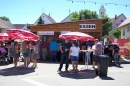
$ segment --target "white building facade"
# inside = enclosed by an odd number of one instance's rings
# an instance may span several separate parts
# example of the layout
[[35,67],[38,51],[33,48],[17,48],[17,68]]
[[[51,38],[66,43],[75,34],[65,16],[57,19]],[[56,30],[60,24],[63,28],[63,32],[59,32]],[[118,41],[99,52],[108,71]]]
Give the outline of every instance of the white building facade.
[[106,10],[103,5],[102,5],[99,10],[99,18],[103,17],[101,16],[104,15],[106,14]]
[[124,39],[130,39],[130,17],[128,18],[117,27],[120,29],[121,33],[121,38]]
[[41,17],[44,23],[42,24],[49,24],[56,23],[56,21],[49,15],[51,14],[47,15],[44,13],[36,20],[37,21],[33,24],[36,25],[37,25],[40,18]]
[[125,20],[126,20],[126,18],[124,14],[119,14],[121,15],[117,16],[115,14],[115,18],[111,19],[113,20],[112,28],[113,30],[117,29],[118,26]]

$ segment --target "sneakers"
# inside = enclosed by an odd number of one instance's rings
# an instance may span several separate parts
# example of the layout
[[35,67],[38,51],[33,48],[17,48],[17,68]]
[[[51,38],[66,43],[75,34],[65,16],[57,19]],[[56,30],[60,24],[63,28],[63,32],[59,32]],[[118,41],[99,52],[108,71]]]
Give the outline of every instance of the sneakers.
[[62,72],[62,71],[58,69],[57,71],[58,73]]

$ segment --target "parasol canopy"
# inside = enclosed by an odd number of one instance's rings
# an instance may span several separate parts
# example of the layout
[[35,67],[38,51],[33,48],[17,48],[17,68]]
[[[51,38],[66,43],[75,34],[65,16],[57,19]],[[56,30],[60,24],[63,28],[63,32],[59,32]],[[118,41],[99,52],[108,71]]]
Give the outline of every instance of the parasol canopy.
[[94,37],[91,36],[87,34],[80,32],[67,32],[69,33],[61,34],[59,37],[59,38],[64,39],[76,40],[85,41],[94,40]]
[[23,40],[35,41],[39,40],[39,37],[35,34],[31,32],[25,30],[19,29],[9,29],[11,30],[7,30],[7,33],[10,35],[16,34],[19,38],[20,35],[20,39]]

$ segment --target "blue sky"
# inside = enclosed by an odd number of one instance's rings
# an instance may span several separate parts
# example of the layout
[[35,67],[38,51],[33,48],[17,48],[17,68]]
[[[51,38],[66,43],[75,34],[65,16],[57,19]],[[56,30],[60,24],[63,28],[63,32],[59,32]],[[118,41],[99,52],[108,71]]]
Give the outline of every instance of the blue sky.
[[[90,1],[105,3],[114,3],[121,4],[130,5],[130,0],[97,0],[73,0],[73,4],[71,1],[65,0],[0,0],[0,16],[6,16],[10,18],[11,22],[11,23],[16,24],[27,24],[25,23],[33,24],[42,13],[43,12],[47,14],[47,16],[50,12],[50,14],[54,19],[56,22],[60,22],[61,21],[66,17],[69,15],[69,8],[71,12],[76,11],[78,11],[82,9],[88,9],[94,11],[96,11],[99,15],[99,9],[102,4],[98,4],[97,2],[96,6],[95,4],[90,2],[86,2],[85,4],[82,2],[75,2],[78,1]],[[130,6],[125,7],[127,6],[117,5],[118,6],[110,4],[106,5],[104,4],[105,9],[106,7],[106,12],[109,17],[112,18],[116,15],[118,15],[122,13],[127,17],[129,17],[130,15]]]

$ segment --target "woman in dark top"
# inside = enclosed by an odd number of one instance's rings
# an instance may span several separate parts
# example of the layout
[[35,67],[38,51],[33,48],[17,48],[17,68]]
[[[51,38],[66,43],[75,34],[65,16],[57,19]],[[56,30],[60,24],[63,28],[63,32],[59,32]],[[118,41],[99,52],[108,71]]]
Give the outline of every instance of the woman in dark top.
[[108,46],[109,50],[110,61],[110,65],[112,63],[113,55],[113,51],[114,47],[111,41],[110,41]]
[[[82,50],[86,50],[86,43],[84,42],[82,42],[80,46],[80,49]],[[82,57],[84,63],[85,61],[85,52],[81,51],[81,57]]]
[[104,49],[104,53],[102,54],[106,55],[109,55],[109,51],[108,44],[106,41],[105,44],[103,48]]

